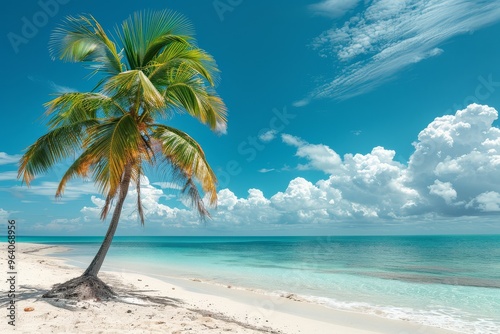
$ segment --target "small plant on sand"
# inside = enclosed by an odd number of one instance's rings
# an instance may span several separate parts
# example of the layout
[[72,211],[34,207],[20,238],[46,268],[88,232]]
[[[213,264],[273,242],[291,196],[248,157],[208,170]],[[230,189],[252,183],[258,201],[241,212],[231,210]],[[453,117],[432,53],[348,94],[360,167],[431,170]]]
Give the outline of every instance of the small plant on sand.
[[218,70],[213,57],[197,46],[191,25],[182,15],[167,10],[137,12],[116,28],[116,38],[110,38],[93,16],[68,17],[62,26],[56,29],[51,36],[50,49],[52,56],[66,61],[86,63],[99,80],[92,92],[74,92],[60,94],[46,104],[49,131],[28,148],[20,160],[19,177],[29,186],[35,176],[46,172],[57,163],[73,157],[77,157],[62,177],[55,194],[61,197],[68,182],[75,177],[91,177],[106,199],[100,216],[104,220],[115,205],[108,230],[101,246],[92,262],[82,275],[67,282],[55,285],[44,297],[83,299],[101,299],[113,296],[113,291],[97,277],[118,225],[123,205],[131,182],[137,188],[137,211],[143,225],[144,215],[141,203],[141,177],[146,166],[167,166],[171,176],[183,184],[182,193],[188,196],[202,218],[209,215],[200,191],[206,192],[208,205],[215,205],[217,200],[216,178],[199,144],[185,132],[165,124],[174,112],[186,112],[214,130],[226,124],[226,107],[213,88]]

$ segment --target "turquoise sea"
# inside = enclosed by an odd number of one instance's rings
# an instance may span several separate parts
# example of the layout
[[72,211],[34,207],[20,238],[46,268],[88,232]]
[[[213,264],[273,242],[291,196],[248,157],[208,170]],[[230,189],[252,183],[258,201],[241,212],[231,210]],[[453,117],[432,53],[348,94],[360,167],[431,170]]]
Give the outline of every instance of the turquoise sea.
[[[485,334],[500,333],[500,235],[462,235],[456,236],[292,237],[115,237],[103,268],[108,270],[141,272],[159,277],[165,276],[201,279],[212,283],[252,289],[271,295],[292,293],[303,298],[332,308],[367,313],[389,318],[398,319],[469,333]],[[24,237],[18,241],[64,245],[72,249],[68,252],[58,255],[69,259],[73,264],[86,267],[101,244],[102,237]]]

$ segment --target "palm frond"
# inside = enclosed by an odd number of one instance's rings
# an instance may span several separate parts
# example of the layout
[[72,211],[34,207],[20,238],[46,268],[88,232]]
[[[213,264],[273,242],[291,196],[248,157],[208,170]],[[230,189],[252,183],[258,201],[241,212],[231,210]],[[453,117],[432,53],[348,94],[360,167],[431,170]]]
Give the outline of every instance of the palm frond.
[[59,183],[56,193],[56,197],[60,197],[63,193],[67,183],[69,181],[75,177],[79,176],[80,177],[87,177],[92,166],[95,162],[95,158],[86,151],[85,151],[76,159],[66,171]]
[[55,29],[51,36],[50,40],[49,49],[53,58],[57,57],[63,60],[73,62],[87,62],[91,63],[89,67],[95,72],[103,72],[109,75],[116,75],[122,71],[121,55],[117,51],[116,47],[93,16],[87,16],[81,15],[77,17],[69,16],[63,25]]
[[214,91],[205,85],[203,81],[197,75],[188,65],[183,64],[176,69],[171,73],[169,78],[170,82],[164,92],[166,101],[178,110],[185,111],[192,116],[195,117],[203,123],[209,125],[212,130],[216,129],[217,123],[226,123],[226,109],[225,105],[220,98],[216,95]]
[[103,94],[97,93],[87,93],[74,92],[61,94],[52,100],[46,103],[45,106],[47,109],[46,116],[52,116],[47,125],[51,128],[96,118],[100,110],[104,113],[100,116],[117,116],[126,112],[117,103],[117,102],[111,98]]
[[129,69],[138,69],[146,65],[156,54],[170,43],[176,41],[188,40],[193,33],[192,25],[183,15],[167,10],[161,11],[144,11],[135,13],[122,23],[121,28],[121,32],[117,31],[118,37],[124,47],[125,55],[129,64]]
[[55,164],[77,153],[86,137],[86,129],[95,126],[99,123],[95,118],[73,123],[56,128],[41,137],[33,144],[29,147],[20,160],[20,165],[18,171],[18,178],[22,178],[24,182],[29,185],[35,176],[46,172]]
[[183,16],[170,11],[139,11],[124,21],[116,31],[116,44],[92,15],[69,16],[51,35],[50,50],[52,56],[67,61],[84,63],[96,73],[100,74],[97,86],[89,93],[66,93],[58,95],[46,104],[49,132],[28,147],[20,162],[18,177],[29,185],[35,176],[48,171],[54,164],[72,156],[78,156],[60,180],[55,196],[61,196],[68,182],[75,177],[92,177],[101,193],[107,197],[101,213],[102,220],[106,217],[118,192],[127,189],[130,180],[136,183],[138,212],[142,224],[144,224],[144,212],[140,185],[145,161],[152,165],[167,163],[174,177],[183,181],[182,193],[188,196],[202,218],[209,216],[202,193],[206,194],[207,203],[215,206],[217,201],[216,178],[200,146],[192,137],[177,129],[156,123],[156,119],[176,110],[187,113],[213,128],[226,123],[226,106],[214,90],[219,71],[213,57],[197,46],[190,22]]
[[88,154],[92,155],[96,160],[94,167],[94,178],[99,187],[101,192],[114,194],[119,187],[126,163],[132,163],[139,159],[143,150],[142,137],[135,121],[131,114],[127,114],[120,117],[106,120],[93,128],[84,144],[87,148]]
[[104,86],[104,92],[109,95],[112,95],[114,99],[128,99],[133,104],[139,101],[138,105],[130,107],[137,113],[140,106],[149,109],[159,109],[165,107],[165,102],[164,97],[160,94],[155,86],[151,82],[147,76],[140,70],[130,70],[119,74],[110,78]]
[[183,63],[195,71],[213,87],[218,79],[217,75],[219,71],[213,57],[201,49],[194,47],[189,43],[182,43],[176,42],[169,45],[149,63],[145,70],[148,76],[153,83],[161,86],[169,84],[168,78],[171,70],[177,68]]
[[[210,204],[215,205],[217,200],[216,183],[216,177],[207,161],[204,153],[199,144],[191,137],[185,133],[177,129],[165,125],[155,124],[154,128],[153,137],[161,144],[161,153],[166,160],[176,169],[178,169],[181,176],[188,181],[187,185],[185,189],[189,188],[191,180],[197,180],[201,185],[204,192],[208,194]],[[204,206],[200,199],[191,197],[198,205],[199,212],[202,217],[205,213],[199,208]],[[193,195],[193,192],[189,192],[188,195]]]

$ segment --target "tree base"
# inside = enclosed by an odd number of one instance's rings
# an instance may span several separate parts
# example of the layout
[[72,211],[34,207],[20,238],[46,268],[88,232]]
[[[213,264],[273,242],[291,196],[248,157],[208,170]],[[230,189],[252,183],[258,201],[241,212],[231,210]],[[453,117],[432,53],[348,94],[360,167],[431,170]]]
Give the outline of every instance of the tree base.
[[86,275],[82,275],[63,283],[54,285],[52,289],[41,296],[44,298],[54,298],[79,300],[87,300],[92,299],[97,300],[110,299],[116,296],[115,292],[106,284],[96,276]]

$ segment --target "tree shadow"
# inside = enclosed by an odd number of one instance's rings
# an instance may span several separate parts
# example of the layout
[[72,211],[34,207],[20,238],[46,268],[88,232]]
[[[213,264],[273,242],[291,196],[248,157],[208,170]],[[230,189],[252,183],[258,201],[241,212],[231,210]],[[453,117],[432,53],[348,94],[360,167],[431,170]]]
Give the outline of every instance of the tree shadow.
[[[16,304],[21,301],[32,299],[36,302],[45,302],[55,307],[73,311],[82,308],[82,304],[93,302],[96,303],[114,302],[147,307],[161,305],[173,307],[181,307],[181,305],[185,303],[180,299],[163,296],[152,296],[145,293],[156,292],[158,290],[143,290],[129,291],[121,288],[115,289],[116,295],[115,297],[105,300],[98,300],[88,301],[84,300],[80,301],[70,299],[54,298],[45,298],[41,296],[50,290],[40,288],[35,286],[20,285],[16,291],[14,301],[15,299]],[[8,293],[2,293],[0,296],[0,308],[7,306],[13,298],[9,298]]]

